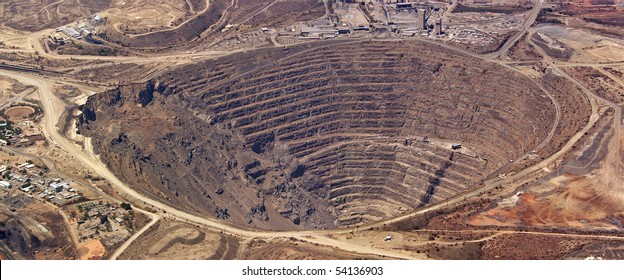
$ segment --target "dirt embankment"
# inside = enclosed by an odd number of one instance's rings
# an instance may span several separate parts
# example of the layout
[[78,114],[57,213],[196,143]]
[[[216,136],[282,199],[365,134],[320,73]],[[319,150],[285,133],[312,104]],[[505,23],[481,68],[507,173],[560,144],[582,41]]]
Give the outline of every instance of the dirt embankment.
[[[78,259],[79,255],[71,239],[69,230],[63,222],[63,218],[50,206],[38,204],[32,204],[27,198],[9,197],[4,200],[3,204],[12,201],[22,200],[12,205],[19,209],[15,212],[9,211],[6,209],[0,209],[0,217],[3,223],[0,227],[0,238],[12,257],[19,259]],[[27,202],[26,206],[20,205]]]
[[130,245],[120,257],[122,259],[163,259],[167,260],[188,259],[234,259],[238,252],[239,242],[236,238],[212,232],[207,232],[195,227],[166,220],[162,220],[153,226]]
[[515,60],[535,60],[543,58],[535,49],[535,48],[526,41],[527,34],[524,34],[512,47],[509,51],[509,56]]
[[258,239],[254,239],[247,243],[245,247],[241,249],[239,258],[249,260],[333,260],[380,259],[379,256],[367,255],[360,255],[337,249],[324,246],[318,246],[318,244],[309,244],[305,242],[299,242],[294,239],[285,239],[266,241]]
[[214,26],[219,20],[231,2],[228,0],[216,0],[211,2],[208,9],[204,12],[176,27],[170,30],[154,32],[146,34],[132,36],[128,36],[112,28],[108,29],[106,33],[101,35],[106,40],[119,45],[134,48],[157,48],[170,47],[185,44],[199,37],[204,32],[212,28],[211,30],[220,30],[219,27]]
[[5,25],[15,29],[28,31],[32,32],[68,24],[76,20],[93,14],[99,11],[109,8],[114,1],[110,0],[40,0],[36,1],[28,0],[5,0],[0,2],[0,18],[0,22],[4,23]]
[[580,17],[587,21],[600,24],[620,27],[624,27],[624,18],[622,15],[624,12],[624,7],[620,6],[619,7],[615,1],[588,1],[576,0],[581,3],[570,3],[561,5],[559,11],[563,14],[573,16]]

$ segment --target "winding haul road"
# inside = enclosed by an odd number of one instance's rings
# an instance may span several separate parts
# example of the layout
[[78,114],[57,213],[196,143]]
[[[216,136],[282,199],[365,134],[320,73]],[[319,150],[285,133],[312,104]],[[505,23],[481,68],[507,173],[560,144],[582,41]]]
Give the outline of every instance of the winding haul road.
[[[244,238],[271,238],[292,237],[312,243],[334,247],[350,252],[382,256],[407,260],[415,256],[395,251],[387,250],[345,242],[330,238],[326,235],[333,233],[349,233],[353,229],[343,229],[327,231],[297,231],[291,232],[265,231],[237,226],[223,221],[187,213],[145,196],[139,193],[117,178],[105,165],[98,161],[96,156],[85,152],[81,147],[71,142],[60,134],[56,126],[61,114],[65,109],[62,101],[52,93],[54,81],[31,75],[4,71],[0,71],[0,75],[6,76],[17,80],[23,83],[37,87],[45,115],[43,122],[44,133],[51,143],[66,151],[76,159],[99,175],[107,180],[118,190],[135,200],[141,201],[159,210],[159,213],[152,213],[141,210],[135,205],[134,209],[150,216],[151,220],[147,225],[137,232],[112,254],[111,259],[116,259],[135,240],[162,217],[183,221]],[[539,169],[548,164],[574,145],[575,141],[570,141],[563,149],[540,164],[519,172],[505,180],[496,180],[486,183],[484,187],[449,200],[448,203],[454,203],[461,202],[465,197],[473,197],[488,189],[494,188],[509,181],[525,176]],[[418,216],[431,211],[442,209],[447,205],[447,201],[443,203],[420,209],[411,213],[369,225],[360,229],[370,229]],[[577,133],[577,140],[586,130]]]
[[[58,132],[56,124],[65,108],[61,107],[62,102],[51,92],[54,82],[43,78],[27,74],[16,73],[0,70],[0,75],[10,77],[23,83],[37,87],[44,112],[43,128],[44,134],[49,141],[71,155],[78,161],[112,184],[119,191],[136,200],[141,201],[159,210],[161,213],[153,213],[142,211],[153,219],[149,224],[140,230],[127,241],[111,257],[116,258],[137,238],[159,219],[165,217],[198,225],[217,231],[245,238],[272,238],[291,237],[317,244],[340,248],[346,251],[364,254],[377,255],[401,259],[409,259],[414,257],[411,255],[364,246],[351,244],[328,238],[324,232],[303,231],[299,232],[277,232],[263,231],[236,226],[219,220],[194,215],[184,212],[140,194],[117,178],[105,165],[96,160],[95,155],[86,154],[80,147],[72,143]],[[138,209],[135,205],[134,209]]]
[[498,50],[494,52],[484,55],[485,58],[493,59],[501,56],[507,53],[512,46],[526,33],[527,33],[532,24],[534,23],[538,16],[542,6],[545,0],[538,0],[531,11],[529,13],[524,23],[519,32],[518,32],[512,37]]
[[[85,153],[83,149],[62,136],[56,126],[61,115],[65,110],[63,102],[54,95],[51,90],[55,82],[37,76],[0,70],[0,74],[38,88],[39,96],[44,110],[45,116],[42,124],[44,133],[51,143],[66,151],[76,159],[110,182],[115,188],[135,200],[141,201],[159,210],[159,213],[153,213],[142,210],[136,207],[133,208],[147,215],[152,219],[149,223],[137,232],[112,254],[111,259],[117,259],[128,246],[150,227],[163,217],[169,218],[198,225],[229,234],[245,238],[269,238],[292,237],[312,243],[335,247],[346,251],[363,254],[377,255],[394,258],[405,259],[415,258],[414,256],[394,251],[354,244],[333,239],[326,235],[333,233],[349,233],[353,229],[343,229],[328,231],[299,231],[291,232],[265,231],[237,226],[215,219],[193,215],[182,211],[140,194],[120,180],[103,164],[99,162],[94,154]],[[540,170],[568,151],[593,124],[597,119],[597,109],[595,103],[592,103],[592,118],[585,128],[579,132],[557,153],[540,163],[503,179],[494,179],[485,183],[483,187],[474,190],[441,203],[415,211],[411,213],[375,223],[359,228],[359,230],[377,228],[385,225],[412,218],[431,211],[442,209],[447,205],[461,202],[465,198],[476,197],[483,192],[501,185],[523,177]]]
[[[190,214],[143,195],[117,178],[93,153],[90,149],[83,149],[60,134],[57,125],[61,115],[66,109],[64,103],[51,92],[56,81],[42,77],[25,73],[0,70],[0,76],[6,76],[37,88],[39,96],[44,112],[43,133],[50,142],[71,155],[78,161],[109,182],[117,190],[133,200],[139,201],[156,209],[157,213],[148,212],[133,204],[133,209],[150,217],[151,221],[127,240],[111,255],[111,259],[116,259],[139,237],[162,218],[168,218],[193,224],[243,238],[294,238],[316,244],[329,246],[353,253],[376,255],[400,259],[411,259],[415,256],[397,251],[350,243],[330,238],[329,234],[344,234],[353,232],[353,229],[344,229],[320,231],[266,231],[234,225],[221,220]],[[575,134],[559,151],[541,162],[507,177],[488,180],[480,187],[437,204],[396,217],[358,227],[358,230],[372,229],[419,216],[431,211],[440,210],[451,204],[459,203],[468,198],[476,197],[489,190],[524,178],[542,170],[568,152],[598,119],[598,97],[585,89],[584,91],[591,102],[592,113],[589,121],[583,129]],[[456,48],[433,42],[439,46],[503,65],[516,71],[513,67],[495,59],[506,53],[529,29],[537,17],[544,1],[538,0],[536,5],[530,12],[521,30],[497,51],[486,55],[476,55]],[[208,51],[200,53],[191,53],[160,56],[148,58],[142,57],[120,57],[108,58],[83,56],[74,56],[75,59],[94,60],[105,60],[143,63],[151,61],[163,62],[169,60],[174,61],[200,58],[204,59],[233,53]],[[46,53],[37,40],[31,41],[40,55],[56,59],[66,59],[68,58]],[[618,132],[622,130],[621,106],[613,106],[616,110]],[[567,234],[541,232],[537,234],[564,236],[574,236]],[[533,81],[552,98],[559,116],[559,106],[543,87]],[[566,75],[557,68],[552,67],[557,74]],[[624,237],[607,236],[606,238],[624,239]],[[570,78],[577,86],[578,82]]]

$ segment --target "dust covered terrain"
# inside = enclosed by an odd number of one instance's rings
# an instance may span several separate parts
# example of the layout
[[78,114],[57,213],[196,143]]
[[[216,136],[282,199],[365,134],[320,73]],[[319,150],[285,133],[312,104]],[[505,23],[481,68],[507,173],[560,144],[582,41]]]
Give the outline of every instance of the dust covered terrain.
[[[310,51],[293,47],[287,57],[268,63],[283,53],[283,49],[271,49],[220,59],[215,63],[186,66],[167,73],[145,84],[128,85],[90,98],[85,107],[79,133],[93,139],[95,150],[119,176],[141,187],[146,194],[185,209],[261,228],[328,228],[377,220],[437,202],[460,193],[509,161],[539,144],[551,128],[555,108],[538,87],[520,77],[507,83],[504,95],[500,94],[496,77],[517,75],[492,64],[466,61],[472,59],[452,52],[440,52],[428,44],[372,43],[319,45]],[[463,150],[451,150],[451,142],[466,145]],[[405,54],[393,49],[415,48]],[[358,58],[365,53],[369,54],[365,61]],[[408,55],[417,51],[427,56]],[[244,66],[235,61],[247,61]]]
[[104,0],[66,0],[54,1],[10,0],[0,3],[0,259],[144,259],[174,260],[210,259],[623,259],[624,251],[624,67],[623,0],[471,0],[430,2],[281,0]]

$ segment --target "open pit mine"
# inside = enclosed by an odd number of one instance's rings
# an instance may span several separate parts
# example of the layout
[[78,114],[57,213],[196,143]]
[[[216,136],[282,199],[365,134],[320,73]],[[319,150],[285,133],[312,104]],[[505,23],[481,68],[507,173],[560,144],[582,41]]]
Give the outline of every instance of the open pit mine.
[[119,178],[147,196],[189,212],[255,228],[276,230],[337,228],[385,219],[462,194],[517,157],[531,151],[545,140],[555,124],[556,109],[552,99],[530,79],[502,66],[426,43],[393,41],[352,42],[335,40],[284,47],[263,48],[171,69],[146,83],[130,84],[89,97],[78,125],[79,133],[92,139],[94,150]]

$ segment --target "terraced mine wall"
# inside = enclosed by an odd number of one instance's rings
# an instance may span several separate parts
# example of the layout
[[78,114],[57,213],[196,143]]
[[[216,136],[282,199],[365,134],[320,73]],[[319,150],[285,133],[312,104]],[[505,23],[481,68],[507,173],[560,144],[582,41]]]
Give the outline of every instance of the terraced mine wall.
[[[186,210],[260,228],[282,229],[327,228],[350,225],[386,218],[460,194],[514,158],[538,145],[553,127],[554,106],[549,98],[528,79],[505,68],[420,42],[372,41],[368,42],[319,42],[288,48],[272,48],[238,54],[173,70],[146,84],[128,85],[90,97],[84,107],[79,129],[86,137],[92,137],[95,150],[116,174],[143,193]],[[451,150],[450,143],[463,145],[461,150]]]

